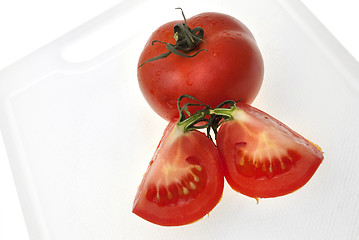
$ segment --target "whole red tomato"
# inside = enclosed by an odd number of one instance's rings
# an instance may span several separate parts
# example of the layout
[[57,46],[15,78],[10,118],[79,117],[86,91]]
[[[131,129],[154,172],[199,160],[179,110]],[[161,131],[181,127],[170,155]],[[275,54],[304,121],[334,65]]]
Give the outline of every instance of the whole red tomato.
[[[238,20],[228,15],[214,12],[207,12],[192,17],[187,20],[169,22],[158,28],[151,36],[146,44],[138,62],[138,79],[140,88],[144,96],[152,108],[162,117],[167,120],[178,116],[176,104],[178,97],[184,94],[192,95],[213,107],[228,99],[242,100],[242,102],[251,103],[259,92],[263,78],[263,60],[254,37],[247,27]],[[192,40],[193,45],[188,46],[188,42]],[[161,56],[157,60],[153,60],[157,56]],[[182,43],[188,41],[179,48]]]

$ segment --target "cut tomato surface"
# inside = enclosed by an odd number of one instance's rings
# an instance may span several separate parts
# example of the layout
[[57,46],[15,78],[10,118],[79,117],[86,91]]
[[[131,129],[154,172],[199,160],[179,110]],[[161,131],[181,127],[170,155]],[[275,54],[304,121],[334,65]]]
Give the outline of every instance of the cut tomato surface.
[[245,195],[256,198],[260,198],[275,197],[291,193],[306,184],[313,175],[323,160],[323,154],[320,148],[289,128],[279,121],[267,114],[249,105],[242,103],[238,103],[236,108],[231,114],[233,119],[222,123],[217,135],[217,146],[223,162],[225,175],[227,181],[233,189]]
[[177,226],[191,223],[203,217],[213,209],[220,200],[223,190],[224,180],[223,171],[219,154],[214,144],[203,133],[196,130],[185,132],[182,127],[178,125],[176,120],[172,120],[167,127],[162,138],[143,178],[134,201],[133,212],[137,215],[153,223],[165,226]]

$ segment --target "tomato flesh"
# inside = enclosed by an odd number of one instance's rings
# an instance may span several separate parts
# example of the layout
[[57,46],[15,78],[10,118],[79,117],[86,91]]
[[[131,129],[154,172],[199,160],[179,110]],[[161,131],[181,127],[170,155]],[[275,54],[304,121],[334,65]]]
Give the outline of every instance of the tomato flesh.
[[143,178],[134,201],[133,212],[139,216],[153,223],[165,226],[176,226],[191,223],[201,218],[214,208],[221,198],[223,190],[224,178],[219,154],[214,145],[204,134],[198,131],[185,132],[177,125],[174,119],[169,124]]
[[234,111],[233,115],[234,119],[223,123],[217,134],[217,145],[223,162],[226,180],[233,189],[246,195],[251,197],[258,198],[275,197],[288,194],[298,189],[308,182],[319,166],[323,159],[323,154],[319,148],[277,120],[265,113],[246,104],[237,104],[238,108]]

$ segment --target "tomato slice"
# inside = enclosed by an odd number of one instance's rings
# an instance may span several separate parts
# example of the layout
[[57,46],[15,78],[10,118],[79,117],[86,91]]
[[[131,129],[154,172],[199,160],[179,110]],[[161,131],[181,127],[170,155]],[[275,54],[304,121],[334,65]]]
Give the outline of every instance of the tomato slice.
[[256,198],[262,198],[275,197],[291,193],[306,184],[313,175],[323,160],[323,154],[320,148],[269,115],[247,104],[240,103],[231,114],[233,119],[222,123],[217,135],[217,146],[223,162],[226,180],[233,189],[245,195]]
[[168,125],[139,187],[133,206],[133,212],[137,215],[153,223],[165,226],[176,226],[191,223],[201,218],[211,211],[217,204],[220,200],[223,191],[224,179],[223,171],[219,154],[214,144],[203,133],[196,130],[185,132],[181,126],[177,125],[177,121],[173,120]]

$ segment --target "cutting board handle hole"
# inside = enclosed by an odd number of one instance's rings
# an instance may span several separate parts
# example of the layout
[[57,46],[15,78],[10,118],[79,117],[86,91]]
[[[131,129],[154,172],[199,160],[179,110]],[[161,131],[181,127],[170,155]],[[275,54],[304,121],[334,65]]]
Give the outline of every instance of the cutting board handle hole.
[[61,53],[63,59],[68,62],[78,63],[83,62],[87,62],[94,59],[103,54],[107,52],[112,48],[129,38],[133,36],[135,32],[131,25],[127,26],[123,23],[125,18],[121,17],[122,18],[115,19],[107,24],[89,33],[88,32],[82,33],[84,34],[79,33],[76,39],[66,44]]

